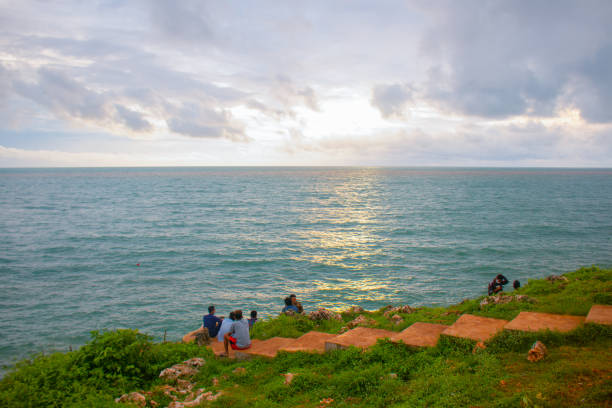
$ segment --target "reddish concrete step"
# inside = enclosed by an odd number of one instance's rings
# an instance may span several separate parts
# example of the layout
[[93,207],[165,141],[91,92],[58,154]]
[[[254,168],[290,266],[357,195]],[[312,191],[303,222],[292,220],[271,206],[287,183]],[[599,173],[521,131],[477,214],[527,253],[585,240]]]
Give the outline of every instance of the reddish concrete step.
[[494,336],[497,332],[502,330],[508,321],[499,319],[489,318],[467,314],[465,314],[460,316],[458,320],[452,325],[444,330],[441,334],[445,335],[470,339],[478,341],[485,341]]
[[531,332],[548,329],[552,331],[567,332],[572,330],[583,324],[586,318],[582,316],[563,315],[533,312],[525,312],[523,311],[514,319],[503,327],[508,330],[529,331]]
[[[206,347],[212,348],[211,349],[216,356],[218,356],[224,353],[225,352],[224,347],[224,343],[219,341],[218,342],[216,338],[210,341],[212,342]],[[234,358],[236,357],[235,352],[230,346],[229,348],[229,358]],[[256,346],[257,344],[261,342],[261,340],[256,339],[252,339],[251,341],[252,347]]]
[[593,305],[588,314],[585,320],[586,323],[592,323],[608,325],[612,325],[612,305]]
[[325,350],[328,351],[341,348],[346,348],[353,346],[364,349],[376,344],[377,340],[383,338],[389,338],[397,332],[380,329],[357,327],[333,338],[327,341],[326,342]]
[[325,343],[330,340],[336,337],[338,335],[320,332],[311,331],[296,339],[294,343],[280,349],[280,351],[295,352],[301,351],[305,352],[322,353],[325,351]]
[[[201,327],[187,334],[182,338],[182,342],[187,343],[189,343],[195,341],[196,337],[197,334],[203,332],[203,328]],[[217,340],[215,339],[214,339],[212,340]]]
[[406,345],[418,347],[435,347],[441,333],[449,327],[448,325],[435,324],[431,323],[416,322],[401,332],[393,334],[390,338],[391,341],[396,342],[402,341]]
[[249,349],[243,350],[235,350],[236,358],[247,358],[251,356],[260,356],[272,358],[276,356],[277,353],[281,348],[290,346],[297,340],[294,338],[272,337],[272,338],[255,343],[253,340],[252,345]]

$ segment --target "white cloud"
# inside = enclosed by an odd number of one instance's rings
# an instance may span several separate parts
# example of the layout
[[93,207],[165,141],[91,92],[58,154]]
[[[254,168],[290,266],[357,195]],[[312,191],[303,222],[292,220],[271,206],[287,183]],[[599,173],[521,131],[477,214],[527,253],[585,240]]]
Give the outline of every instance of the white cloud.
[[[199,1],[65,2],[17,2],[0,4],[0,119],[0,144],[20,151],[37,147],[10,137],[9,130],[32,134],[69,129],[84,130],[82,138],[95,131],[147,145],[173,141],[193,163],[250,163],[273,164],[401,164],[580,163],[584,165],[610,165],[609,159],[599,152],[610,152],[612,113],[612,25],[612,7],[608,1],[594,0],[585,5],[565,0],[553,3],[524,1],[409,2],[329,1],[256,3]],[[162,149],[151,151],[160,163],[167,163]],[[581,118],[568,124],[565,112]],[[215,149],[202,156],[199,149]],[[112,152],[110,145],[97,148]]]

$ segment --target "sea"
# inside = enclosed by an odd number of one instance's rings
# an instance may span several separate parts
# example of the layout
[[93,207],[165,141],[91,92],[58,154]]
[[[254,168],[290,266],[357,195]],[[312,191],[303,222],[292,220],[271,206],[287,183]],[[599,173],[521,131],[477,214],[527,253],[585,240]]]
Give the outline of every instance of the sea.
[[374,310],[386,305],[447,305],[485,294],[488,282],[498,273],[522,282],[593,265],[612,267],[612,169],[271,167],[96,168],[0,169],[0,364],[5,366],[34,354],[74,349],[88,341],[91,331],[133,327],[158,339],[176,340],[199,326],[208,306],[214,304],[220,316],[234,309],[257,310],[261,318],[278,315],[285,297],[295,293],[307,312],[322,307],[340,310],[355,305]]

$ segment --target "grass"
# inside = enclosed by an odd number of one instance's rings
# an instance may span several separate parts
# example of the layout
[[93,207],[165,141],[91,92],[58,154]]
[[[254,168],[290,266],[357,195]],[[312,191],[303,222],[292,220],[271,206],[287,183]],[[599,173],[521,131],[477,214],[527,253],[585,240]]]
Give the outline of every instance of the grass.
[[[588,324],[568,333],[545,332],[531,333],[503,331],[487,343],[487,348],[473,354],[473,341],[442,336],[436,348],[416,349],[382,340],[366,352],[353,348],[323,354],[281,353],[274,359],[255,358],[246,362],[215,358],[208,349],[192,345],[151,342],[149,337],[130,330],[94,333],[90,342],[77,351],[36,357],[19,363],[0,382],[0,406],[54,407],[117,406],[112,399],[127,391],[152,390],[155,401],[166,407],[171,401],[156,388],[162,382],[156,377],[161,369],[190,357],[199,356],[206,358],[207,364],[194,378],[197,387],[225,393],[215,402],[205,402],[202,406],[227,407],[321,407],[453,407],[462,406],[485,407],[606,407],[612,399],[612,327]],[[422,307],[409,314],[401,314],[405,322],[395,326],[382,310],[363,313],[376,322],[376,327],[399,331],[417,321],[452,324],[462,312],[511,320],[522,310],[585,315],[594,303],[609,304],[612,297],[612,271],[591,267],[566,274],[568,281],[533,280],[516,292],[528,296],[535,301],[480,306],[481,297],[445,308]],[[311,330],[336,333],[358,314],[344,314],[341,321],[326,321],[318,324],[303,316],[283,316],[258,322],[253,329],[253,338],[297,337]],[[535,340],[541,340],[550,351],[545,359],[537,363],[527,362],[527,352]],[[293,383],[285,386],[283,373],[295,373]],[[329,398],[334,399],[329,405],[321,402]],[[241,366],[245,371],[234,371]]]

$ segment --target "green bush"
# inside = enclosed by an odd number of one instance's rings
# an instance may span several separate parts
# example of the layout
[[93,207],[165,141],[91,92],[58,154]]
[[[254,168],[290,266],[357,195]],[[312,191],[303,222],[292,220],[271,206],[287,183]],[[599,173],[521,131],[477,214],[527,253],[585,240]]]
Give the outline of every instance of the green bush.
[[146,388],[156,379],[162,369],[190,357],[201,354],[200,348],[194,345],[178,344],[173,343],[153,344],[150,337],[135,330],[115,330],[117,331],[91,332],[92,340],[77,351],[36,356],[32,359],[19,362],[0,382],[0,406],[57,407],[80,406],[93,406],[83,401],[100,401],[96,406],[114,403],[113,397],[138,388]]

